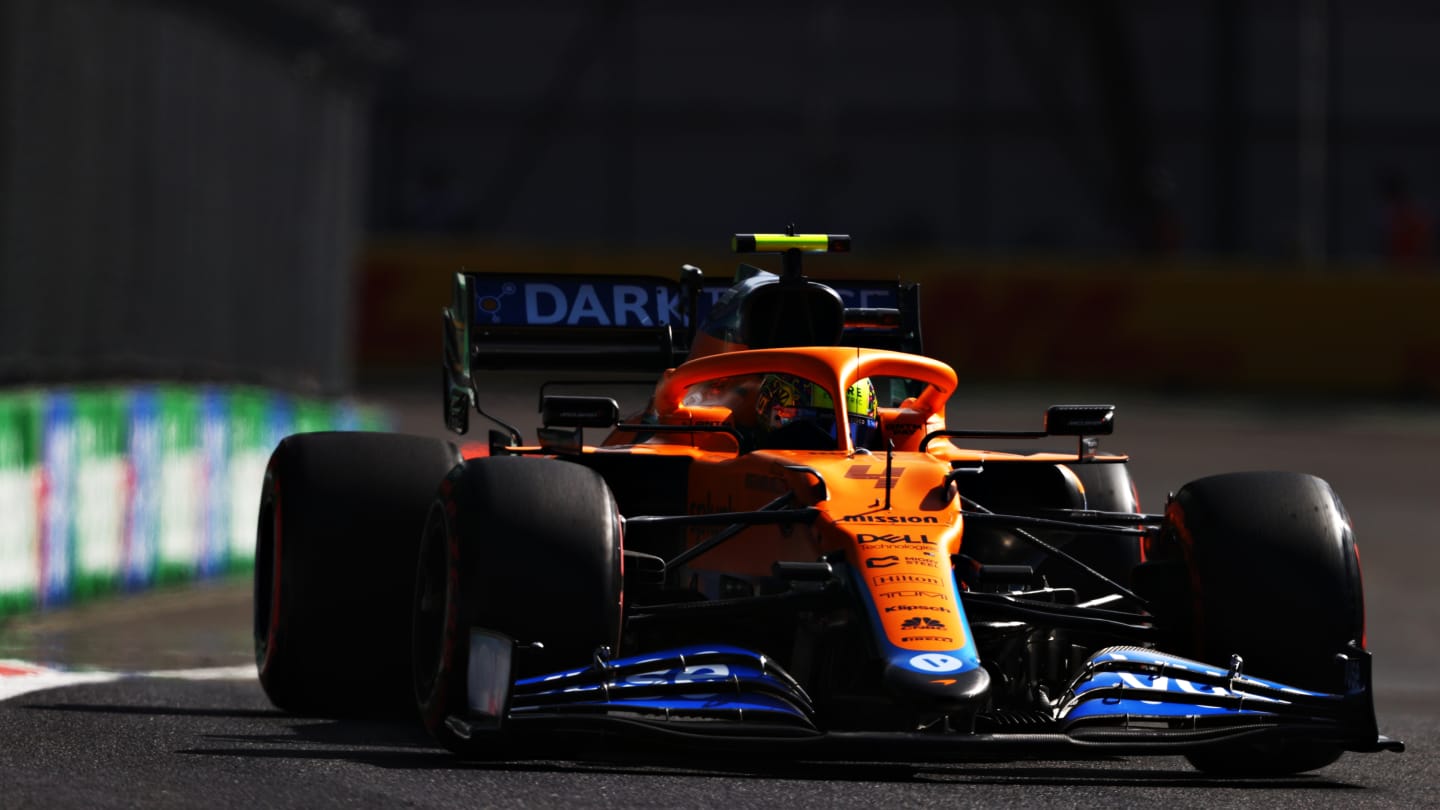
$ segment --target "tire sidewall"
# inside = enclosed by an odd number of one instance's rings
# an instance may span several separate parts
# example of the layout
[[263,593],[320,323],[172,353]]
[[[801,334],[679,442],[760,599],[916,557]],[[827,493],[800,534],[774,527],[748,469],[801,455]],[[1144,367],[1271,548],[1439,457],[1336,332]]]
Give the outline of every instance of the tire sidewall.
[[[1216,665],[1228,666],[1230,654],[1240,655],[1246,674],[1292,686],[1332,693],[1344,692],[1344,676],[1335,656],[1364,639],[1363,595],[1354,536],[1349,518],[1329,484],[1312,476],[1290,473],[1233,473],[1198,480],[1183,487],[1167,506],[1164,537],[1170,550],[1177,546],[1188,572],[1189,604],[1179,608],[1189,614],[1189,655]],[[1338,745],[1286,738],[1265,743],[1215,746],[1186,755],[1199,770],[1222,776],[1280,776],[1318,769],[1336,761],[1343,751]]]
[[274,704],[292,713],[327,716],[394,716],[414,712],[409,673],[409,603],[417,538],[437,483],[461,461],[454,446],[442,440],[375,432],[293,434],[280,441],[267,463],[257,523],[253,633],[260,683]]
[[[476,459],[454,469],[441,483],[426,521],[414,582],[412,655],[416,704],[427,731],[444,746],[463,756],[489,758],[503,752],[507,738],[504,732],[486,732],[464,739],[449,726],[448,717],[466,717],[469,703],[467,680],[470,629],[478,627],[502,633],[521,643],[543,641],[529,649],[517,648],[515,670],[521,677],[577,664],[601,644],[619,645],[621,589],[621,538],[614,498],[595,471],[563,461],[504,457]],[[520,553],[515,528],[530,520],[548,528],[540,533],[554,540],[556,533],[539,510],[526,510],[525,493],[542,481],[575,498],[573,506],[581,517],[573,540]],[[524,618],[541,604],[574,617],[579,629],[556,638],[537,634],[539,625]],[[444,553],[444,601],[439,616],[425,613],[422,603],[436,553]],[[568,572],[570,586],[548,594],[529,585],[558,575],[548,568],[563,567],[571,561],[576,567]],[[442,621],[437,648],[427,647],[426,623]],[[523,566],[504,564],[533,553],[542,557]],[[507,532],[494,527],[500,512],[510,515]],[[545,555],[562,556],[569,552],[576,560],[545,559]]]
[[1363,599],[1353,532],[1347,515],[1328,483],[1312,476],[1289,473],[1234,473],[1197,480],[1180,489],[1167,509],[1167,520],[1179,539],[1191,575],[1193,654],[1213,664],[1226,665],[1232,652],[1243,656],[1250,674],[1305,688],[1338,693],[1344,682],[1332,657],[1363,637]]
[[[450,715],[463,714],[468,704],[465,675],[468,662],[468,627],[462,621],[463,610],[461,580],[465,550],[455,523],[458,513],[454,492],[462,471],[458,467],[440,485],[436,500],[428,516],[422,541],[421,558],[417,563],[415,632],[412,640],[416,662],[416,699],[422,722],[431,735],[452,750],[462,749],[467,741],[455,734],[445,722]],[[420,612],[421,591],[426,585],[428,554],[443,554],[443,602],[438,654],[421,650],[422,623],[431,619]],[[425,657],[434,661],[424,674],[428,684],[421,680]]]

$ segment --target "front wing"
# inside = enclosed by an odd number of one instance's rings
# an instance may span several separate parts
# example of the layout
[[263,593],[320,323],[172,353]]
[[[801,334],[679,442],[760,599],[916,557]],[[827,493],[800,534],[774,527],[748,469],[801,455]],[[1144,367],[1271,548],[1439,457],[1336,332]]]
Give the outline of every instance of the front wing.
[[777,755],[800,759],[853,757],[937,761],[974,757],[1022,759],[1151,754],[1173,755],[1240,742],[1304,740],[1358,752],[1401,751],[1404,744],[1377,734],[1368,653],[1357,649],[1341,657],[1348,673],[1345,694],[1311,692],[1220,668],[1143,648],[1117,646],[1092,655],[1046,723],[1027,723],[1021,731],[977,733],[960,728],[906,732],[857,732],[826,730],[805,690],[772,659],[753,651],[718,645],[681,648],[635,657],[608,659],[602,650],[590,666],[517,681],[510,677],[515,644],[503,635],[474,630],[468,674],[469,716],[446,719],[459,736],[502,735],[516,753],[541,753],[563,732],[590,732],[641,743],[713,749],[736,747],[747,755]]

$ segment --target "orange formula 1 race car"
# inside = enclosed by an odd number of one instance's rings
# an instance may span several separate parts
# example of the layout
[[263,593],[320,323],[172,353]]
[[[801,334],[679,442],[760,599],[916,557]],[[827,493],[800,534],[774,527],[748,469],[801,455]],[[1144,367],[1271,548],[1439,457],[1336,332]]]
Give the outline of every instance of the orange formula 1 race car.
[[[487,456],[464,460],[447,442],[379,433],[291,435],[277,447],[266,474],[257,545],[255,640],[262,684],[275,705],[300,713],[417,712],[438,742],[465,757],[549,756],[597,745],[732,747],[759,756],[928,759],[1069,757],[1181,753],[1204,772],[1284,775],[1325,766],[1344,753],[1403,749],[1377,732],[1357,554],[1350,521],[1330,485],[1309,475],[1245,472],[1204,478],[1179,489],[1160,514],[1140,513],[1124,456],[1099,453],[1094,437],[1112,433],[1111,405],[1052,406],[1039,432],[954,429],[943,420],[956,372],[922,353],[916,287],[893,283],[815,283],[800,272],[803,253],[848,251],[848,236],[737,235],[735,250],[781,255],[779,275],[743,265],[732,286],[714,287],[688,265],[678,283],[642,277],[457,275],[444,320],[444,415],[450,429],[464,434],[487,393],[480,369],[661,370],[648,407],[624,418],[610,397],[542,394],[537,442],[496,419]],[[1035,440],[1060,437],[1061,453],[966,450],[965,439]],[[606,432],[599,444],[586,444],[584,430]]]

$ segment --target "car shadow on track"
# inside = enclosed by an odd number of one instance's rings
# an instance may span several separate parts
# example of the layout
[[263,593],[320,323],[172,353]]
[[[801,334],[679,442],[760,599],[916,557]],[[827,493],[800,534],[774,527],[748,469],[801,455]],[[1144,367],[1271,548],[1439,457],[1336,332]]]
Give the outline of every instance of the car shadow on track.
[[1151,761],[1148,767],[1143,759],[1110,758],[1063,762],[864,762],[804,761],[687,755],[648,750],[565,753],[566,759],[536,759],[505,761],[463,761],[438,748],[416,724],[353,720],[336,720],[296,723],[292,717],[282,733],[205,735],[218,746],[187,748],[176,753],[199,756],[342,761],[393,769],[630,776],[654,776],[765,780],[778,779],[828,782],[1121,787],[1224,787],[1236,789],[1340,791],[1357,790],[1363,787],[1326,778],[1323,773],[1271,779],[1233,779],[1208,777],[1170,759]]
[[119,714],[123,715],[195,717],[236,718],[284,718],[290,716],[276,709],[196,708],[165,706],[116,705],[74,703],[54,704],[31,703],[20,706],[26,710],[72,712],[87,714]]
[[1226,779],[1203,776],[1171,758],[1151,760],[1114,757],[1062,762],[974,760],[966,762],[916,762],[810,761],[754,757],[739,753],[678,753],[645,746],[624,749],[570,750],[556,757],[503,761],[464,761],[437,747],[417,722],[407,720],[310,718],[294,716],[272,708],[223,708],[125,704],[116,705],[73,702],[24,706],[31,710],[81,713],[233,719],[243,721],[252,729],[220,734],[198,731],[197,737],[213,744],[176,750],[177,755],[308,761],[335,760],[387,769],[675,777],[875,783],[1120,787],[1224,787],[1234,789],[1340,791],[1364,788],[1327,778],[1324,773],[1273,779]]
[[702,762],[675,755],[625,759],[599,755],[589,759],[558,762],[454,763],[453,767],[487,770],[708,777],[868,783],[947,783],[980,785],[1137,786],[1203,787],[1221,785],[1238,788],[1348,790],[1357,786],[1308,775],[1277,779],[1236,780],[1208,777],[1188,769],[1135,767],[1136,760],[1111,758],[1074,762],[998,762],[992,761],[907,763],[838,761],[786,761],[742,759]]

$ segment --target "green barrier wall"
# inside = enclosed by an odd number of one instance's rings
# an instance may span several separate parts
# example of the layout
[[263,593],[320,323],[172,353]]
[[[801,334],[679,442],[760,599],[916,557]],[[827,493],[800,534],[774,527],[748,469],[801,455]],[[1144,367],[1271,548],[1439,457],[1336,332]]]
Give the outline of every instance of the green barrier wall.
[[166,583],[192,580],[252,568],[254,528],[264,469],[272,448],[287,434],[310,431],[383,429],[385,420],[378,409],[294,397],[248,388],[157,386],[0,391],[0,616]]
[[0,615],[27,609],[36,603],[39,578],[39,497],[42,481],[39,460],[40,432],[39,428],[40,398],[37,394],[22,393],[0,396]]

